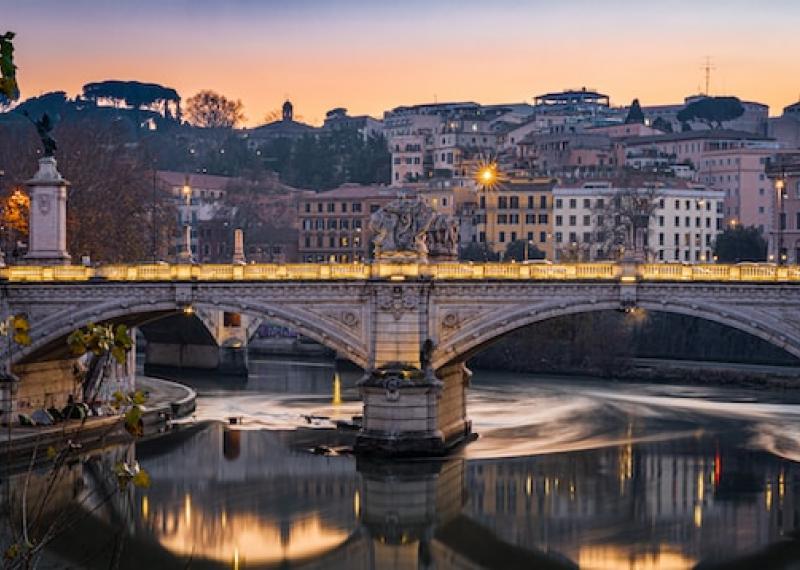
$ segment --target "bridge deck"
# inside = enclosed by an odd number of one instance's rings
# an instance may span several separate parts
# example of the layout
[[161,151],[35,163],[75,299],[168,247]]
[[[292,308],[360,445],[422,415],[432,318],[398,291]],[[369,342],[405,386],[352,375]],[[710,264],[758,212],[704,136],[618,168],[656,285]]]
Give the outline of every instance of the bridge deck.
[[772,264],[743,263],[734,265],[718,264],[693,264],[653,263],[649,264],[593,263],[552,264],[546,263],[483,263],[461,262],[439,263],[375,263],[324,264],[305,263],[291,264],[146,264],[108,265],[96,267],[71,266],[12,266],[0,268],[0,279],[12,282],[63,282],[96,280],[119,281],[314,281],[382,279],[481,280],[507,280],[562,281],[567,280],[636,281],[757,282],[800,282],[800,265],[780,266]]

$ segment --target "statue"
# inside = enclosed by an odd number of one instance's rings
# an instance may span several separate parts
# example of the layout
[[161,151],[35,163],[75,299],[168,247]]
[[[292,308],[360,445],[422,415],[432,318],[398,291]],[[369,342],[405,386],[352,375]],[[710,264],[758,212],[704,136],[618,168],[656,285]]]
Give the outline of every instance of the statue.
[[53,157],[57,147],[56,141],[51,134],[54,124],[49,115],[45,112],[40,119],[36,120],[32,119],[28,113],[24,112],[23,114],[35,125],[37,132],[44,148],[44,157]]
[[426,234],[435,216],[433,210],[419,198],[409,199],[402,197],[385,206],[373,214],[370,221],[370,228],[375,234],[374,241],[376,257],[425,257],[428,252],[426,244]]
[[441,260],[450,261],[456,260],[458,255],[459,225],[458,221],[455,217],[444,214],[437,214],[434,218],[428,230],[426,238],[429,253],[431,257]]

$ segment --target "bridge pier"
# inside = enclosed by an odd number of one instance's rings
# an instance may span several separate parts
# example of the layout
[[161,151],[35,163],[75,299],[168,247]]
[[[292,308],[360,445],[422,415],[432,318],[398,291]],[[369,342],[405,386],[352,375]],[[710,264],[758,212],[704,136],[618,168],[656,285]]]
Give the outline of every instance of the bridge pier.
[[442,367],[435,376],[429,368],[426,373],[412,366],[392,365],[371,371],[362,381],[361,388],[364,409],[362,429],[358,436],[355,448],[356,453],[367,455],[394,456],[441,456],[468,439],[471,433],[471,424],[466,415],[466,390],[471,374],[462,362]]

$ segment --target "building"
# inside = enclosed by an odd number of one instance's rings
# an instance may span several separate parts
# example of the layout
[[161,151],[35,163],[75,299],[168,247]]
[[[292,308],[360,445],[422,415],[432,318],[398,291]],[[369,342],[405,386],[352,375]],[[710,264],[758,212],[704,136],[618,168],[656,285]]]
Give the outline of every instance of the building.
[[[475,192],[475,203],[472,209],[474,230],[468,241],[485,244],[494,252],[503,255],[511,242],[525,240],[531,248],[534,246],[545,253],[550,260],[553,256],[552,221],[551,217],[553,181],[546,179],[512,178],[493,189],[482,190]],[[457,207],[465,208],[469,205],[457,203]],[[462,232],[462,243],[467,242]]]
[[170,171],[157,171],[156,175],[159,183],[174,199],[178,213],[178,226],[181,230],[175,239],[172,249],[172,253],[177,254],[185,249],[186,238],[185,229],[188,225],[192,258],[196,258],[198,251],[198,228],[200,222],[210,220],[216,216],[227,193],[227,188],[233,179],[228,177],[202,174]]
[[[736,119],[725,123],[725,129],[743,131],[753,135],[767,136],[769,107],[761,103],[749,101],[741,101],[745,113]],[[682,124],[677,118],[678,113],[691,103],[703,99],[708,96],[701,94],[687,97],[682,104],[675,104],[648,106],[641,106],[648,124],[653,124],[658,118],[670,124],[674,132],[682,131]],[[693,131],[709,129],[708,125],[694,120],[689,124]]]
[[552,210],[555,260],[576,259],[591,261],[612,257],[611,244],[606,238],[612,230],[621,229],[626,235],[630,228],[621,228],[630,214],[620,202],[620,196],[627,194],[637,196],[648,201],[648,209],[653,209],[643,243],[649,260],[683,262],[712,262],[714,241],[723,227],[724,192],[709,190],[677,180],[671,185],[658,183],[634,187],[617,186],[612,182],[587,182],[580,186],[554,188],[552,192],[553,202]]
[[308,135],[315,135],[319,133],[320,129],[304,123],[294,120],[294,109],[292,103],[288,100],[282,105],[281,114],[281,119],[250,129],[241,130],[242,135],[247,141],[248,146],[252,149],[257,149],[264,143],[278,139],[288,139],[292,140],[301,138]]
[[777,140],[784,148],[796,149],[800,148],[800,102],[784,107],[783,114],[779,117],[770,118],[768,129],[769,136]]
[[323,126],[323,130],[331,132],[346,130],[357,131],[365,141],[371,137],[376,137],[381,135],[383,130],[383,122],[367,115],[351,116],[347,114],[347,109],[340,107],[327,111]]
[[624,162],[624,152],[622,144],[613,140],[606,134],[595,134],[587,132],[574,133],[538,134],[532,133],[527,135],[518,144],[517,157],[527,171],[535,176],[553,176],[569,178],[593,177],[597,175],[609,175]]
[[768,257],[770,261],[792,264],[800,264],[800,151],[788,151],[774,157],[768,162],[766,170],[769,182],[768,190],[774,205],[772,209],[773,220],[771,226],[771,231],[765,236],[769,241]]
[[298,216],[299,224],[298,247],[298,258],[304,262],[341,262],[362,261],[371,258],[371,233],[369,227],[370,216],[386,204],[397,198],[399,189],[381,186],[365,186],[354,184],[346,184],[338,188],[324,192],[306,192],[300,197]]

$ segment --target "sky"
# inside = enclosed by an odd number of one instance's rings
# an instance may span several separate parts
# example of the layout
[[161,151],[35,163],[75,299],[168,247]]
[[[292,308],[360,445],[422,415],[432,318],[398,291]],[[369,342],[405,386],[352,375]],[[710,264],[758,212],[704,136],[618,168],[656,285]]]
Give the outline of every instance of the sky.
[[609,94],[613,105],[627,105],[636,96],[643,105],[674,103],[703,90],[706,57],[712,61],[710,93],[767,103],[773,115],[800,98],[800,34],[796,33],[800,4],[797,0],[543,0],[131,0],[0,0],[0,33],[10,29],[17,34],[15,55],[23,98],[59,89],[75,96],[85,83],[107,79],[139,80],[174,87],[185,99],[202,89],[211,89],[243,102],[248,125],[257,125],[289,97],[302,121],[320,125],[328,109],[345,106],[351,114],[368,114],[378,117],[394,106],[439,101],[475,101],[482,104],[530,102],[537,94],[584,86]]

